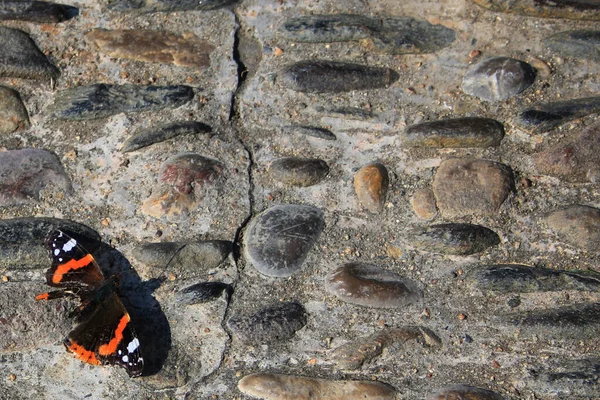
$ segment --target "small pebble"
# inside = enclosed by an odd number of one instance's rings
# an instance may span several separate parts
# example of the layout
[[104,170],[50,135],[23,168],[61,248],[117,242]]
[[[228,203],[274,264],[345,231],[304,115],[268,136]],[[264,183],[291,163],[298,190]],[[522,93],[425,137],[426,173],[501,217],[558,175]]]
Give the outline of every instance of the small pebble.
[[161,165],[159,172],[161,182],[172,185],[175,190],[183,194],[190,194],[204,185],[215,182],[222,175],[223,169],[223,165],[218,161],[193,153],[181,153],[170,158]]
[[354,189],[360,203],[368,210],[373,213],[380,213],[383,209],[385,203],[389,185],[389,178],[387,169],[383,164],[377,163],[373,163],[364,166],[358,170],[354,177]]
[[0,86],[0,134],[5,134],[29,128],[30,124],[28,114],[26,109],[20,98],[19,94],[11,88]]
[[411,205],[414,212],[420,219],[430,220],[434,219],[437,215],[437,209],[436,202],[434,194],[432,190],[428,188],[417,189],[413,195],[410,200]]
[[276,181],[290,186],[307,187],[317,184],[323,180],[329,172],[329,167],[325,161],[319,159],[287,157],[278,159],[272,162],[269,169],[270,176]]

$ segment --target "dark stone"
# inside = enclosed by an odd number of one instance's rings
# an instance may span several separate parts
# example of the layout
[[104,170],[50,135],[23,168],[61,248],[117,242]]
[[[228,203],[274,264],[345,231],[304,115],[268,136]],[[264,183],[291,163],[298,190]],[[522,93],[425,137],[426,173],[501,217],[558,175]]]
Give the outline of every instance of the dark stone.
[[335,15],[317,15],[307,16],[290,19],[284,24],[282,32],[286,39],[295,42],[308,42],[312,43],[353,41],[371,39],[376,49],[383,52],[394,54],[421,53],[431,53],[448,46],[455,40],[456,35],[454,31],[441,25],[434,25],[429,22],[406,17],[398,18],[374,19],[358,15],[339,14]]
[[319,114],[325,114],[332,117],[336,118],[340,118],[360,120],[367,120],[375,118],[376,114],[369,110],[364,109],[356,107],[331,107],[315,106],[314,111]]
[[229,299],[233,291],[232,286],[221,282],[201,282],[185,288],[177,292],[175,295],[176,300],[181,304],[186,305],[190,305],[208,302],[220,297],[225,290]]
[[509,167],[503,164],[485,160],[471,159],[449,159],[443,161],[438,168],[434,177],[432,188],[436,199],[436,203],[443,216],[453,218],[469,215],[492,215],[498,212],[499,208],[514,188],[514,179],[512,171]]
[[407,239],[411,245],[422,250],[432,252],[453,255],[468,255],[481,252],[500,243],[500,239],[495,232],[485,227],[479,225],[454,223],[433,225],[425,228],[415,228],[411,233]]
[[161,181],[173,186],[179,193],[186,194],[192,194],[197,187],[208,182],[214,182],[222,174],[223,168],[222,164],[216,160],[210,159],[194,153],[183,153],[172,157],[165,161],[161,166],[159,173]]
[[360,368],[365,363],[369,362],[380,355],[384,348],[395,346],[402,344],[410,340],[416,340],[420,345],[431,347],[441,347],[442,343],[438,336],[428,328],[417,326],[406,326],[398,328],[386,328],[369,336],[339,347],[333,351],[332,358],[339,368],[347,369],[351,370]]
[[106,9],[113,11],[128,12],[138,12],[142,13],[163,12],[188,11],[205,11],[214,10],[236,4],[241,0],[105,0]]
[[600,31],[582,30],[560,32],[544,39],[544,44],[552,51],[560,54],[564,56],[572,57],[576,59],[587,59],[596,61],[600,61]]
[[469,279],[473,280],[480,289],[504,292],[521,292],[523,293],[541,291],[552,291],[569,290],[592,291],[596,292],[600,291],[600,274],[590,271],[565,271],[534,267],[516,264],[499,264],[476,269],[470,274]]
[[454,399],[483,400],[505,400],[502,396],[492,391],[475,387],[464,385],[454,385],[438,390],[427,397],[427,400],[447,400]]
[[324,227],[323,212],[319,209],[311,206],[301,205],[280,205],[269,208],[253,218],[249,224],[244,235],[244,253],[248,261],[261,273],[269,276],[280,277],[290,276],[298,272],[315,243]]
[[139,132],[125,141],[123,145],[122,152],[130,152],[150,145],[168,140],[178,136],[205,133],[211,133],[213,129],[209,126],[200,122],[190,121],[183,121],[169,124]]
[[468,70],[463,78],[462,87],[463,91],[468,94],[482,99],[488,101],[504,101],[520,93],[533,84],[536,74],[535,69],[528,64],[522,61],[506,57],[494,57],[483,60]]
[[282,79],[286,86],[294,91],[313,93],[338,93],[359,90],[364,90],[387,87],[399,79],[399,74],[388,68],[370,67],[357,64],[329,61],[301,61],[286,67],[282,72]]
[[597,337],[598,329],[600,329],[600,303],[584,303],[560,307],[553,309],[544,309],[504,315],[501,319],[519,328],[521,332],[527,335],[539,335],[545,338],[567,338],[573,340],[579,340]]
[[0,152],[0,205],[18,204],[39,199],[39,194],[42,189],[48,188],[52,190],[68,192],[72,190],[71,182],[64,169],[63,165],[55,154],[42,149],[25,149]]
[[549,214],[546,220],[550,228],[558,234],[561,239],[574,246],[590,252],[596,252],[600,246],[600,209],[583,205],[570,205],[555,211]]
[[127,113],[131,112],[154,111],[169,108],[176,108],[192,100],[194,92],[190,86],[145,86],[96,84],[89,86],[82,86],[68,89],[58,93],[55,97],[54,103],[47,110],[51,117],[66,120],[84,120],[108,117],[123,112]]
[[40,1],[16,0],[17,1],[5,0],[0,3],[0,20],[17,20],[40,23],[58,23],[72,18],[78,15],[78,9],[74,7],[66,5]]
[[600,144],[600,123],[587,128],[582,132],[575,135],[564,141],[552,146],[546,150],[533,155],[533,161],[536,168],[539,173],[558,177],[567,182],[578,182],[582,183],[589,182],[595,183],[600,181],[600,153],[596,150]]
[[273,180],[292,186],[306,187],[314,185],[323,180],[327,175],[329,171],[329,167],[325,161],[318,159],[296,158],[291,157],[274,160],[270,165],[269,172]]
[[16,29],[4,27],[0,27],[0,77],[7,77],[31,79],[56,79],[60,74],[58,68],[52,64],[36,45],[27,33]]
[[307,321],[307,316],[304,308],[301,304],[294,302],[281,302],[273,305],[264,307],[254,313],[245,315],[235,315],[229,319],[227,325],[238,338],[245,343],[254,344],[268,344],[290,339],[297,331],[303,328]]
[[441,120],[422,123],[407,127],[403,135],[403,144],[408,147],[462,148],[469,147],[478,147],[482,148],[499,146],[504,136],[504,129],[503,124],[495,120],[487,118],[475,118],[462,118]]
[[308,126],[292,125],[294,126],[289,126],[283,127],[283,131],[289,134],[301,134],[318,138],[326,140],[336,140],[336,136],[329,130],[324,128]]
[[558,1],[552,0],[473,0],[473,2],[492,11],[544,18],[564,18],[578,20],[600,20],[600,4],[595,0],[562,0]]
[[529,109],[522,111],[516,118],[515,123],[522,129],[532,133],[543,133],[569,121],[600,112],[600,96],[594,97],[584,98],[541,104]]
[[326,282],[326,290],[346,302],[369,307],[384,308],[400,308],[420,300],[422,294],[415,283],[396,274],[373,265],[358,263],[348,263],[338,268],[329,275]]
[[88,238],[92,241],[100,242],[101,238],[97,232],[85,225],[68,220],[55,218],[47,218],[25,217],[27,218],[0,219],[0,268],[20,268],[25,269],[48,268],[49,264],[48,251],[44,245],[50,233],[58,229],[74,232],[80,236]]
[[30,126],[28,115],[24,105],[18,93],[10,88],[2,86],[0,86],[0,134],[11,133],[15,131],[26,129]]

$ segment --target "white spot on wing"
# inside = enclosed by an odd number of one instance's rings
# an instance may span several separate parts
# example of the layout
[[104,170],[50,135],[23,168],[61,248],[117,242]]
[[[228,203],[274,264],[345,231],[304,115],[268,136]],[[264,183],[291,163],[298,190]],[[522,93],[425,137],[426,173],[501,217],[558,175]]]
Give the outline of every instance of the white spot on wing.
[[60,254],[60,250],[59,249],[55,249],[54,251],[54,255],[57,256]]
[[125,354],[122,358],[122,361],[125,363],[129,362],[129,357],[126,355]]
[[139,342],[137,338],[135,338],[128,344],[127,349],[130,354],[135,352],[139,346]]
[[77,242],[73,239],[71,239],[63,245],[63,251],[68,252],[72,250],[77,244]]

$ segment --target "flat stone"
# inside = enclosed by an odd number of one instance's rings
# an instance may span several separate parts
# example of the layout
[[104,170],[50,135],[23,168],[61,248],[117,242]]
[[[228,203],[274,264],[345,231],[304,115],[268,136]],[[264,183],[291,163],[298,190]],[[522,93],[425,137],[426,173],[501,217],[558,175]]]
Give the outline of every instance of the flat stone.
[[54,153],[41,149],[26,148],[19,150],[12,150],[0,152],[0,205],[4,206],[8,205],[25,203],[34,200],[39,200],[40,192],[47,188],[53,191],[72,192],[71,180],[66,173],[62,164],[59,159]]
[[401,308],[421,300],[422,294],[415,283],[397,274],[369,264],[357,263],[348,263],[338,268],[329,275],[326,281],[326,290],[346,302],[363,306],[379,308]]
[[90,86],[82,86],[69,89],[60,92],[55,95],[54,103],[46,109],[52,118],[67,120],[83,120],[103,118],[122,113],[153,111],[178,107],[192,100],[194,92],[190,86],[148,86],[95,84]]
[[17,1],[5,0],[0,3],[0,20],[16,20],[39,23],[57,23],[65,21],[78,15],[78,9],[74,7],[66,5],[40,1],[16,0]]
[[179,291],[174,295],[178,303],[184,305],[191,305],[208,302],[221,297],[224,291],[229,299],[233,291],[232,285],[220,282],[201,282],[187,287]]
[[567,122],[593,114],[600,113],[600,96],[576,99],[540,104],[519,113],[514,122],[523,130],[533,133],[541,133],[546,132]]
[[504,164],[485,160],[471,159],[448,159],[441,163],[434,177],[432,187],[438,207],[443,216],[451,218],[472,215],[494,215],[513,189],[514,185],[512,170]]
[[504,101],[520,93],[532,85],[535,79],[535,69],[528,64],[522,61],[506,57],[492,57],[484,60],[478,63],[467,71],[463,78],[462,87],[463,91],[468,94],[490,102]]
[[4,27],[0,27],[0,77],[8,77],[30,79],[56,79],[60,74],[58,68],[54,66],[40,50],[28,34],[20,30]]
[[504,397],[492,391],[475,387],[464,385],[456,385],[440,389],[428,396],[426,400],[447,400],[454,399],[483,400],[504,400]]
[[578,398],[585,399],[597,397],[599,387],[600,365],[600,359],[592,357],[580,359],[566,359],[558,360],[554,356],[551,364],[545,362],[540,368],[530,369],[530,377],[526,381],[527,386],[532,388],[539,393],[558,398]]
[[528,293],[528,292],[569,290],[590,291],[596,292],[600,291],[600,274],[592,271],[569,271],[527,266],[518,264],[498,264],[475,269],[467,275],[471,281],[475,283],[477,287],[484,291],[515,292]]
[[236,337],[238,337],[242,342],[250,344],[268,344],[290,339],[299,330],[303,328],[307,321],[307,316],[304,308],[301,304],[294,302],[282,302],[264,307],[254,313],[243,315],[234,315],[228,320],[227,324]]
[[125,153],[136,150],[180,136],[187,135],[193,135],[212,132],[212,128],[204,123],[193,121],[185,121],[181,122],[171,123],[154,128],[143,130],[128,138],[124,143],[121,151]]
[[600,20],[600,5],[594,0],[570,0],[566,1],[540,0],[473,0],[473,2],[492,11],[544,18],[564,18],[578,20]]
[[463,148],[476,147],[483,148],[499,146],[504,136],[504,129],[503,124],[493,119],[472,117],[473,118],[462,118],[441,120],[422,123],[407,127],[402,136],[404,146],[409,147],[457,148]]
[[234,5],[241,0],[204,0],[200,1],[196,0],[106,0],[105,7],[107,10],[123,12],[137,12],[141,13],[164,12],[187,11],[206,11],[213,10]]
[[24,218],[0,219],[0,268],[16,268],[23,269],[48,268],[49,263],[48,252],[44,244],[49,234],[57,229],[60,229],[76,233],[80,236],[88,238],[92,241],[100,242],[100,235],[90,227],[66,219],[35,217],[26,217]]
[[371,67],[351,63],[328,61],[302,61],[285,67],[281,74],[281,78],[285,86],[295,91],[313,93],[340,93],[344,92],[374,89],[387,87],[399,79],[399,74],[389,68]]
[[303,205],[280,205],[269,208],[253,218],[249,224],[244,236],[244,254],[247,260],[262,274],[277,277],[285,277],[290,276],[298,272],[306,259],[324,227],[323,212],[315,207]]
[[142,243],[134,247],[132,251],[132,256],[137,262],[154,271],[151,275],[153,277],[158,277],[165,272],[165,268],[169,265],[169,270],[176,274],[178,278],[182,279],[191,278],[201,275],[205,276],[220,265],[228,257],[232,250],[232,243],[228,241],[216,240],[206,240],[208,241],[186,242],[166,242]]
[[296,125],[282,127],[284,132],[290,134],[300,134],[315,137],[320,139],[329,140],[336,140],[336,136],[329,130],[324,128],[311,126]]
[[500,239],[495,232],[485,227],[479,225],[455,223],[433,225],[425,228],[416,228],[408,235],[407,240],[411,245],[421,250],[451,255],[469,255],[485,251],[488,248],[496,245],[500,243]]
[[600,327],[600,303],[583,303],[549,309],[544,309],[508,314],[501,317],[501,320],[517,327],[522,334],[527,335],[538,335],[544,338],[557,338],[575,340],[583,340],[587,338],[596,338],[598,330]]
[[600,247],[600,209],[582,205],[571,205],[550,213],[546,220],[550,228],[559,235],[561,239],[576,247],[587,251],[594,252]]
[[293,186],[306,187],[314,185],[320,182],[326,177],[329,172],[329,167],[325,161],[318,159],[306,158],[289,157],[278,159],[272,162],[269,169],[269,174],[273,180],[288,185]]
[[539,173],[558,177],[567,182],[580,182],[578,183],[590,182],[595,183],[600,181],[600,154],[595,150],[600,144],[600,123],[588,127],[582,132],[572,136],[568,139],[553,146],[544,151],[537,153],[533,155],[533,161],[536,168]]
[[365,363],[369,362],[382,354],[384,348],[399,345],[411,340],[415,340],[420,344],[427,347],[433,347],[437,348],[441,347],[442,343],[438,336],[429,329],[421,326],[407,326],[398,328],[386,328],[369,336],[341,346],[334,350],[332,354],[332,359],[339,368],[351,370],[360,368]]
[[563,56],[572,57],[576,59],[587,59],[595,61],[600,61],[600,31],[584,30],[576,30],[572,31],[567,31],[554,34],[544,40],[545,46],[554,52]]
[[401,18],[394,18],[374,19],[359,15],[343,14],[335,14],[333,15],[315,15],[292,18],[286,21],[281,32],[283,37],[292,42],[324,43],[335,42],[355,41],[369,39],[377,50],[391,54],[432,53],[450,45],[457,37],[454,31],[441,25],[434,25],[426,21],[407,17]]
[[415,214],[420,218],[427,220],[430,220],[436,217],[437,213],[437,209],[436,202],[434,194],[432,190],[428,188],[417,189],[413,195],[410,200],[411,205]]
[[387,169],[383,164],[377,163],[371,163],[360,168],[354,176],[354,190],[361,205],[372,213],[380,213],[383,209],[386,199],[389,186],[389,177]]
[[266,400],[393,400],[397,397],[395,390],[391,387],[380,382],[351,380],[346,381],[338,380],[328,380],[301,376],[265,373],[257,373],[243,377],[238,383],[238,389],[246,395]]
[[181,36],[169,32],[143,29],[121,30],[94,29],[85,34],[87,41],[92,43],[99,47],[100,51],[112,57],[166,64],[173,64],[179,66],[200,69],[210,66],[210,55],[215,48],[212,44],[190,33]]
[[17,92],[7,87],[0,86],[0,134],[5,134],[29,128],[30,124],[27,112]]

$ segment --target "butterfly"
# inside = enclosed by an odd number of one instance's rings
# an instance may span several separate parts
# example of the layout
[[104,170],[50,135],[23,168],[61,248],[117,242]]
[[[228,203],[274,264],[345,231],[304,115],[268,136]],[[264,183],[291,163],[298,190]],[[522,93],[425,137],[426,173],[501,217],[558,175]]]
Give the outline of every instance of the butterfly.
[[79,297],[81,303],[71,314],[76,317],[78,323],[63,342],[68,351],[84,362],[95,365],[118,365],[125,368],[130,377],[140,376],[143,372],[144,362],[140,348],[140,343],[133,329],[130,316],[116,292],[119,282],[116,276],[106,279],[94,257],[74,238],[62,230],[55,230],[48,237],[45,243],[53,263],[46,273],[47,284],[60,290],[43,293],[37,296],[35,300],[50,300],[65,297]]

